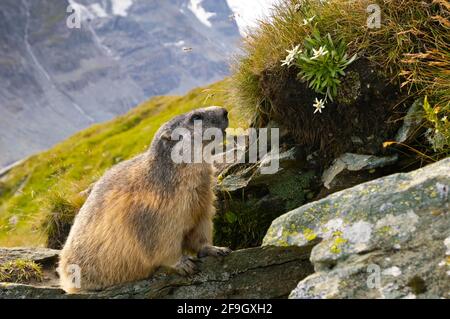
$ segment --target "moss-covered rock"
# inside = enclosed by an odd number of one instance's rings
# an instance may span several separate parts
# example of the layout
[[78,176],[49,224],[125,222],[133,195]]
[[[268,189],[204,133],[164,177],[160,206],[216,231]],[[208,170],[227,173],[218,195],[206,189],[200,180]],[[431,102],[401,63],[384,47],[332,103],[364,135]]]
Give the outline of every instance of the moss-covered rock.
[[[392,298],[415,297],[428,298],[449,297],[450,285],[448,278],[450,271],[450,214],[450,159],[446,159],[410,173],[395,174],[353,187],[331,195],[321,200],[307,204],[280,217],[273,222],[264,239],[264,245],[288,246],[295,245],[301,246],[308,245],[312,239],[320,238],[321,242],[313,248],[310,259],[317,273],[300,282],[291,295],[294,298]],[[419,288],[417,282],[425,281]]]
[[244,165],[236,171],[222,178],[221,182],[218,186],[219,203],[215,221],[215,229],[214,240],[215,244],[228,246],[234,249],[259,246],[269,226],[274,219],[288,211],[305,203],[307,199],[311,199],[315,195],[319,180],[314,170],[303,168],[297,157],[297,149],[293,148],[280,154],[280,170],[275,174],[266,175],[260,174],[258,166],[248,168]]

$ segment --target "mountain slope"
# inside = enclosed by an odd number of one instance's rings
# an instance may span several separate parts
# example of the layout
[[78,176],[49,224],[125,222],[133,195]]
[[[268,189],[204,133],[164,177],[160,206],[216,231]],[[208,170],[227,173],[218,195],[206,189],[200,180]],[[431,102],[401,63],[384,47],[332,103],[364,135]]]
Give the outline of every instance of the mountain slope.
[[[225,0],[168,0],[151,1],[139,0],[43,0],[39,1],[23,0],[2,0],[0,7],[0,167],[48,147],[73,133],[94,123],[107,120],[124,113],[151,96],[166,94],[181,94],[192,88],[219,80],[228,74],[228,59],[238,44],[240,37],[236,22],[228,17],[232,14]],[[69,2],[81,15],[81,28],[68,29],[66,21],[73,11],[68,10]]]

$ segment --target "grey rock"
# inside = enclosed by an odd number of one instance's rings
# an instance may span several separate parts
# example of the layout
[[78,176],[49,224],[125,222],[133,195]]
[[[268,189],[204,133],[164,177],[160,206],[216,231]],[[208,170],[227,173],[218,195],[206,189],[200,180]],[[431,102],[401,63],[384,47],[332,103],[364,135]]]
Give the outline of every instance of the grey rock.
[[325,170],[322,176],[322,180],[325,187],[329,189],[333,181],[338,174],[345,170],[353,171],[368,170],[383,167],[394,164],[399,159],[397,154],[391,156],[381,157],[370,155],[357,154],[349,153],[345,153],[334,161],[330,167]]
[[256,163],[248,165],[234,164],[224,169],[221,175],[225,177],[221,180],[217,188],[219,191],[226,192],[232,192],[246,187],[251,184],[266,183],[273,179],[273,174],[265,174],[260,170],[264,167],[269,167],[271,162],[276,161],[279,166],[278,173],[292,166],[296,162],[297,158],[296,153],[299,151],[294,147],[282,152],[281,150],[279,154],[268,152],[263,158]]
[[405,142],[417,128],[423,120],[423,104],[422,99],[417,99],[412,105],[409,109],[403,121],[403,125],[399,130],[395,138],[395,141],[401,143]]
[[292,245],[307,246],[311,240],[318,238],[322,241],[313,248],[310,259],[314,265],[316,273],[301,281],[291,294],[293,298],[449,298],[450,286],[450,257],[449,253],[450,239],[449,197],[450,179],[450,159],[446,159],[410,173],[395,174],[356,186],[331,195],[319,201],[310,203],[277,218],[272,224],[263,241],[263,245],[288,246]]
[[[45,286],[45,281],[41,286],[20,284],[0,283],[0,298],[49,298],[53,299],[68,298],[122,299],[175,298],[185,299],[206,298],[286,298],[300,279],[304,278],[313,272],[312,266],[308,259],[312,246],[304,247],[291,247],[285,248],[273,247],[253,248],[232,252],[229,256],[220,258],[208,257],[198,263],[199,272],[189,277],[183,277],[168,269],[161,269],[149,279],[110,288],[103,291],[69,295],[57,287]],[[23,250],[24,256],[30,256],[31,250]],[[41,249],[36,255],[45,254]],[[3,249],[0,254],[4,254],[8,250]],[[50,250],[47,255],[52,255],[54,251]],[[16,257],[18,251],[13,253]]]
[[53,261],[57,259],[59,255],[59,251],[51,249],[43,248],[0,248],[0,264],[18,259],[32,260],[38,263],[44,263],[48,261]]
[[0,283],[0,299],[65,299],[69,297],[62,289],[49,287],[37,287],[29,285],[20,284],[4,283]]

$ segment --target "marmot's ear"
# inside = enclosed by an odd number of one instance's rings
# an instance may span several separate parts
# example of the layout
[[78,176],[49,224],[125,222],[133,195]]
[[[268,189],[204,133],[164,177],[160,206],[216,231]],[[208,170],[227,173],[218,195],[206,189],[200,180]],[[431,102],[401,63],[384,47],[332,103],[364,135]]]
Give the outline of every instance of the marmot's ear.
[[161,133],[160,137],[162,140],[169,141],[171,140],[171,132],[169,130],[165,130]]

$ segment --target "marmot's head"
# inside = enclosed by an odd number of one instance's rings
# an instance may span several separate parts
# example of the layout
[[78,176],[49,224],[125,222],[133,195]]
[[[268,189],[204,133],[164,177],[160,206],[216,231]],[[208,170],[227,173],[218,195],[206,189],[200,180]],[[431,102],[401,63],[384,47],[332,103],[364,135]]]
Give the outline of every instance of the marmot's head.
[[[228,126],[228,111],[222,107],[213,106],[205,108],[197,109],[175,117],[168,122],[161,126],[155,135],[150,148],[150,152],[155,155],[171,155],[173,148],[180,145],[180,140],[194,147],[194,140],[201,141],[197,146],[200,144],[204,146],[211,143],[213,140],[223,142],[217,135],[221,135],[225,138],[225,131]],[[194,153],[194,149],[192,149],[192,154]]]

